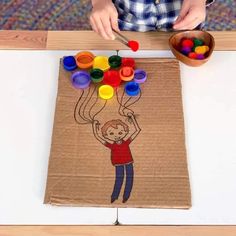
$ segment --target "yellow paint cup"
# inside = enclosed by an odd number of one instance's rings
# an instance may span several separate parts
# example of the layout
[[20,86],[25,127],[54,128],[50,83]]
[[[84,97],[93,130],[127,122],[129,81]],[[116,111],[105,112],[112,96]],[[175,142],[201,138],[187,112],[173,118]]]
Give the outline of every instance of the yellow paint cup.
[[112,98],[114,95],[114,90],[112,86],[108,85],[103,85],[99,87],[99,95],[101,98],[106,100]]
[[93,64],[93,68],[100,69],[103,71],[106,71],[110,69],[109,60],[108,62],[108,57],[104,56],[96,56],[94,59]]

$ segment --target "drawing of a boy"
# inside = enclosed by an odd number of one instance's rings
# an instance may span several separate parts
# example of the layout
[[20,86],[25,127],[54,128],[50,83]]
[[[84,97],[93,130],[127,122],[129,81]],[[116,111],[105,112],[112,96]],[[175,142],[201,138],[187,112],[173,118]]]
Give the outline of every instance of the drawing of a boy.
[[130,195],[133,185],[133,173],[134,175],[133,166],[133,160],[131,152],[129,145],[137,136],[141,130],[137,122],[135,117],[132,113],[128,113],[128,117],[130,118],[135,129],[134,133],[128,136],[129,132],[129,126],[125,123],[119,119],[115,120],[111,120],[105,123],[101,129],[102,137],[99,133],[100,126],[99,121],[94,121],[93,126],[93,131],[96,138],[99,141],[105,146],[111,150],[111,161],[113,166],[115,166],[116,172],[116,177],[113,192],[111,196],[111,203],[118,199],[124,179],[124,175],[126,175],[125,189],[123,196],[123,204],[129,199]]

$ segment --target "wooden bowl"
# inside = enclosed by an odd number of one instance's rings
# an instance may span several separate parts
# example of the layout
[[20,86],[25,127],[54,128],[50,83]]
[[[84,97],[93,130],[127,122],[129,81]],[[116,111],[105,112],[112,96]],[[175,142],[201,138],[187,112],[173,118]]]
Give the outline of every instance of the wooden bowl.
[[[194,31],[185,31],[176,33],[171,36],[169,40],[169,45],[172,52],[178,60],[189,66],[196,67],[200,66],[208,61],[213,51],[215,46],[215,42],[213,36],[207,32],[206,31],[202,31],[196,30]],[[205,54],[205,59],[201,60],[196,59],[192,59],[186,56],[179,51],[180,50],[179,46],[181,41],[183,38],[195,38],[202,39],[207,46],[209,47],[209,51]]]

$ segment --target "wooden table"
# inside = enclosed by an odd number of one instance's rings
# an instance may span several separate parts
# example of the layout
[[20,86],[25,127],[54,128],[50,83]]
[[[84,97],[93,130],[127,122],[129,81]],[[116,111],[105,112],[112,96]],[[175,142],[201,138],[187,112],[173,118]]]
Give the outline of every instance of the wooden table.
[[[0,31],[0,49],[21,49],[44,50],[81,50],[85,49],[90,50],[101,50],[128,49],[118,42],[114,41],[106,41],[106,42],[94,33],[90,31],[48,31],[50,32],[42,31]],[[158,32],[149,32],[145,33],[133,32],[126,32],[123,34],[129,38],[138,38],[140,43],[140,50],[169,50],[168,41],[169,38],[172,33]],[[229,31],[221,32],[213,31],[210,33],[214,36],[216,43],[215,50],[236,50],[236,31]]]
[[[139,236],[144,235],[154,236],[163,235],[168,235],[195,236],[199,235],[216,236],[227,235],[231,236],[236,235],[236,226],[133,226],[128,226],[0,226],[0,236],[11,236],[22,235],[26,236],[31,235],[49,236],[54,235],[81,235],[112,236],[121,235],[125,236],[135,235]],[[118,42],[112,41],[107,41],[104,45],[104,40],[97,36],[92,32],[88,31],[72,32],[62,31],[53,31],[48,32],[42,31],[0,31],[0,49],[35,50],[79,50],[83,49],[92,50],[103,50],[126,49],[125,47]],[[158,32],[141,33],[125,32],[126,36],[132,38],[138,38],[142,49],[145,50],[168,50],[168,39],[172,33],[156,33]],[[211,32],[215,38],[216,44],[215,50],[220,51],[236,51],[236,32]]]

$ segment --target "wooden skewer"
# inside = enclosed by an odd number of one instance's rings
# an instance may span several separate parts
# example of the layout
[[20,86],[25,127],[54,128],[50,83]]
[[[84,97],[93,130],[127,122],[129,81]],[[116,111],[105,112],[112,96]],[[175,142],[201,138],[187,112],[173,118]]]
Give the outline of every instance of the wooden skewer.
[[116,38],[116,39],[128,47],[133,51],[136,52],[139,48],[139,43],[137,41],[131,40],[130,40],[123,35],[119,32],[113,29],[114,34],[115,32]]
[[121,43],[127,46],[128,46],[128,43],[120,38],[116,37],[116,40],[120,41]]
[[123,35],[117,31],[113,29],[113,30],[116,35],[116,39],[125,45],[128,46],[129,39],[127,38]]

